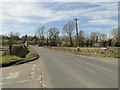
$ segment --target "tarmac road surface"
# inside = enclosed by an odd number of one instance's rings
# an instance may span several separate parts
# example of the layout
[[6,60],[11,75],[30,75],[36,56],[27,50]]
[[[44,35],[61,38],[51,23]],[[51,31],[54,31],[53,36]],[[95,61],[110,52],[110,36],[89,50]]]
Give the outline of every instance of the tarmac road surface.
[[118,59],[112,58],[95,57],[81,56],[70,54],[64,52],[35,46],[30,46],[33,48],[40,54],[40,58],[37,60],[23,64],[2,68],[2,79],[1,77],[2,82],[1,84],[3,88],[46,88],[118,88]]

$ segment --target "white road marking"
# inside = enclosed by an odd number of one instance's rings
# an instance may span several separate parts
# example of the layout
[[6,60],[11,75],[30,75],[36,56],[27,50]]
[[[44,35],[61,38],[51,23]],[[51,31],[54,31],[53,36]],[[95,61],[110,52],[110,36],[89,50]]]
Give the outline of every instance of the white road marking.
[[31,76],[31,78],[34,78],[34,76]]
[[40,81],[41,86],[44,88],[46,88],[45,82],[44,81]]
[[36,64],[33,64],[32,69],[32,71],[34,71]]
[[88,68],[87,68],[84,66],[80,64],[76,63],[73,61],[72,62],[76,64],[89,71],[93,73],[94,73],[96,72],[92,70]]
[[77,56],[88,58],[95,59],[92,57],[85,56],[83,55],[79,55],[68,53],[66,54]]
[[32,71],[34,71],[34,68],[32,68]]
[[33,64],[33,67],[37,66],[35,65],[37,64]]
[[[82,62],[88,64],[92,66],[97,67],[109,72],[112,72],[112,70],[99,66],[85,62]],[[88,56],[83,56],[83,55],[79,55],[79,56],[84,57],[86,57]],[[89,58],[94,59],[93,57],[88,57]],[[77,55],[73,54],[76,56],[77,56]]]
[[43,81],[40,81],[40,85],[42,82]]
[[91,64],[92,66],[97,67],[109,72],[112,72],[112,70],[99,66]]
[[19,83],[29,82],[30,81],[36,80],[38,79],[34,79],[30,80],[26,80],[14,82],[4,83],[0,83],[0,85],[7,84]]
[[39,76],[38,80],[42,80],[42,76]]
[[[6,79],[17,78],[19,77],[20,71],[18,72],[12,73],[11,72],[7,78],[6,76]],[[5,79],[5,78],[4,77],[4,79]]]
[[31,72],[31,75],[35,75],[35,72]]
[[31,74],[31,79],[35,77],[35,72],[32,71],[30,74]]
[[83,66],[79,64],[81,67],[93,73],[94,73],[96,72]]
[[110,72],[112,72],[112,70],[99,66],[92,64],[86,62],[82,62],[92,66],[103,69],[104,70]]
[[21,82],[28,82],[30,80],[25,80],[23,81],[18,81]]
[[45,83],[42,83],[42,87],[45,88],[46,87]]

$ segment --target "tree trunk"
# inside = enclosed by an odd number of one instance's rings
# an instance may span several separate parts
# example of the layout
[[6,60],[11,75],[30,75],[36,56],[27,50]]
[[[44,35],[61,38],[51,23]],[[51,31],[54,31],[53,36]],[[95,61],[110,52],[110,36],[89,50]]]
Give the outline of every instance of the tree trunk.
[[71,34],[70,36],[70,41],[72,47],[73,45]]

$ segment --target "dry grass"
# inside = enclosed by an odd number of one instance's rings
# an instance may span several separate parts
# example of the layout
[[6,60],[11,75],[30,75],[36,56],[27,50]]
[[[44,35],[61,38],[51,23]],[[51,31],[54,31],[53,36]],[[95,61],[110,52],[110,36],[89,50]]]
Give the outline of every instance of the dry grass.
[[87,47],[89,48],[85,47],[80,47],[80,51],[78,51],[76,47],[46,47],[49,48],[54,49],[66,52],[78,55],[92,56],[103,57],[110,57],[119,58],[120,56],[120,55],[118,51],[118,47],[108,47],[108,49],[107,50],[101,49],[101,47],[96,48],[92,47]]

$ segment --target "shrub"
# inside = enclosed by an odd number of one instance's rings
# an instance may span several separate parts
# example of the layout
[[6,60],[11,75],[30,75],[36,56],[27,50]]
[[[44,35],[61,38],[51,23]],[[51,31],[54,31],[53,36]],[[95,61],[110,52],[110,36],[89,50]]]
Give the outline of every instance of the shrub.
[[24,58],[27,54],[29,51],[27,47],[24,45],[21,44],[17,45],[12,45],[11,52],[10,51],[11,55],[16,55],[16,56]]

